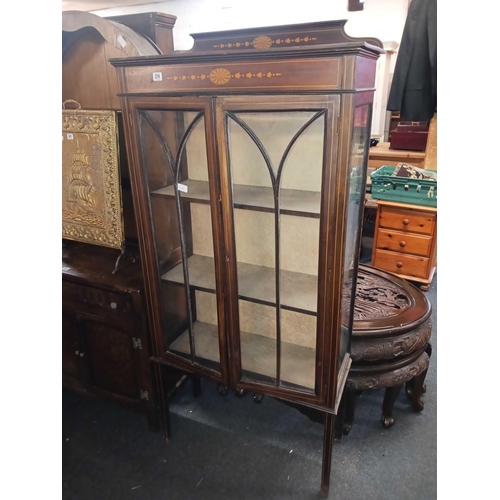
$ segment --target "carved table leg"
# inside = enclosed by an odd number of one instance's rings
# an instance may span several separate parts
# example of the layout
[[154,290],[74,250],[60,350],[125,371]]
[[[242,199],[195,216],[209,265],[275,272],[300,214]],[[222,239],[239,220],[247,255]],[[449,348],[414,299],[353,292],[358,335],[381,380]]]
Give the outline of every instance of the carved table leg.
[[[406,383],[405,391],[408,398],[412,404],[412,408],[414,412],[420,412],[424,409],[424,405],[421,399],[422,395],[426,392],[425,380],[428,368],[421,373]],[[431,344],[428,344],[425,350],[430,359],[432,352],[432,348]]]
[[249,391],[239,388],[234,391],[234,394],[239,398],[243,398],[248,392]]
[[411,396],[412,408],[414,412],[420,412],[424,409],[424,405],[421,399],[423,393],[424,381],[426,376],[427,370],[424,370],[421,374],[417,375],[412,381],[412,387]]
[[333,438],[335,415],[325,413],[324,428],[323,453],[322,462],[321,492],[324,496],[328,496],[330,483],[331,460],[332,456]]
[[343,434],[348,435],[351,429],[353,424],[356,406],[356,403],[358,395],[358,391],[351,389],[346,389],[345,395],[346,396],[345,419],[343,429]]
[[382,413],[381,422],[383,427],[387,429],[393,426],[395,422],[392,414],[393,408],[403,384],[402,384],[386,388],[385,394],[382,407]]

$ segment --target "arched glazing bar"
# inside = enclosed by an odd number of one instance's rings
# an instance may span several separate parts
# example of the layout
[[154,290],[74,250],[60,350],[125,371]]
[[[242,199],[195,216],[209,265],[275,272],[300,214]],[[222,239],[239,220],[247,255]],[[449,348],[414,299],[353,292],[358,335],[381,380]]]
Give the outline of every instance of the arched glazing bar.
[[145,156],[143,134],[143,120],[146,120],[155,134],[166,157],[170,171],[174,184],[175,198],[177,210],[178,223],[180,230],[181,252],[183,269],[184,285],[188,310],[189,346],[190,344],[191,361],[194,363],[196,356],[196,349],[194,337],[194,320],[189,289],[189,281],[188,260],[186,242],[182,220],[182,207],[180,194],[178,190],[179,175],[181,159],[188,140],[192,132],[198,123],[204,116],[204,112],[199,112],[192,121],[187,128],[181,139],[175,159],[162,133],[150,115],[147,111],[141,110],[139,113],[139,129],[142,161],[145,162]]
[[294,145],[303,134],[321,117],[325,115],[326,111],[324,109],[317,112],[302,125],[289,142],[280,160],[276,174],[269,154],[257,135],[247,123],[237,114],[233,112],[227,112],[227,117],[232,119],[236,123],[248,134],[261,153],[268,169],[271,180],[274,197],[275,239],[275,292],[276,314],[276,385],[278,388],[281,384],[281,296],[280,292],[281,288],[280,255],[280,186],[282,175],[286,161]]

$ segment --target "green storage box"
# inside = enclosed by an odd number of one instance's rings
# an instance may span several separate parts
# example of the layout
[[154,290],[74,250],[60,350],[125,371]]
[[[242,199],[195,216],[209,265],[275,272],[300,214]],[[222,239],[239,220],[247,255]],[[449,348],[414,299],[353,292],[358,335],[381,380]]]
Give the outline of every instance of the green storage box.
[[[370,175],[372,182],[371,191],[371,195],[373,199],[428,206],[437,207],[437,181],[422,179],[415,179],[407,177],[398,177],[392,175],[396,167],[390,166],[382,166]],[[437,172],[429,169],[429,172],[435,173]]]

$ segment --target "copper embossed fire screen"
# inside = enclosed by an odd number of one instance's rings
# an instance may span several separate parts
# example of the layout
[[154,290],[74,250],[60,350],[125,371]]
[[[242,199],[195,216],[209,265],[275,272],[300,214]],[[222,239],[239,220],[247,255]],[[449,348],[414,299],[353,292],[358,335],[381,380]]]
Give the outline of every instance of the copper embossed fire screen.
[[120,249],[124,240],[124,228],[122,210],[121,191],[118,156],[117,120],[115,111],[78,110],[62,110],[62,238]]

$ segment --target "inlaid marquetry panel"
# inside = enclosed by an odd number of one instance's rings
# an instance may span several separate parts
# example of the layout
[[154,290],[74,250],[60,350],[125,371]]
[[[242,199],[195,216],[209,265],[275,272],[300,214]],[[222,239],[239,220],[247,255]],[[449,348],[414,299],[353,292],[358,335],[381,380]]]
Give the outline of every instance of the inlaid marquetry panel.
[[[192,90],[221,92],[221,89],[234,90],[247,90],[254,89],[257,82],[260,89],[307,90],[313,89],[324,90],[338,90],[341,86],[340,72],[341,64],[341,57],[317,58],[310,58],[297,60],[297,68],[288,61],[273,60],[230,62],[215,64],[183,64],[131,67],[125,67],[125,82],[128,92],[152,93],[161,92],[184,92]],[[300,63],[300,71],[297,70]]]

